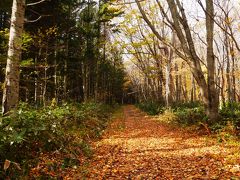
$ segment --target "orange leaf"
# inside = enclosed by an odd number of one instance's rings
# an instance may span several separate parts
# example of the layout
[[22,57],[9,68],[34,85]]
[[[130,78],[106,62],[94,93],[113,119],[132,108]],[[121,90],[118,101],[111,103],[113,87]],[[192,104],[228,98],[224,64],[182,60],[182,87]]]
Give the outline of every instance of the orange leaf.
[[7,160],[5,160],[4,167],[5,172],[9,167],[11,163],[11,161]]

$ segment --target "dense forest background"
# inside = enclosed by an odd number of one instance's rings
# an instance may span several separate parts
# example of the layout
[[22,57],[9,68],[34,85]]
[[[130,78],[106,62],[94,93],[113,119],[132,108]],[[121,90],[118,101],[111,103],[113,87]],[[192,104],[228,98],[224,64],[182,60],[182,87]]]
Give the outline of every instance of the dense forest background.
[[[121,102],[123,94],[123,83],[125,74],[122,59],[121,50],[116,46],[112,46],[111,33],[116,29],[116,25],[109,21],[123,12],[119,9],[111,7],[108,1],[101,1],[97,2],[92,0],[86,1],[77,1],[61,0],[59,1],[47,1],[31,6],[26,6],[23,40],[22,58],[20,64],[20,100],[39,106],[49,104],[53,99],[57,102],[70,101],[75,101],[80,102],[90,100],[94,100],[108,103]],[[1,56],[1,84],[3,84],[6,64],[12,1],[1,1],[1,27],[1,44],[0,48]]]

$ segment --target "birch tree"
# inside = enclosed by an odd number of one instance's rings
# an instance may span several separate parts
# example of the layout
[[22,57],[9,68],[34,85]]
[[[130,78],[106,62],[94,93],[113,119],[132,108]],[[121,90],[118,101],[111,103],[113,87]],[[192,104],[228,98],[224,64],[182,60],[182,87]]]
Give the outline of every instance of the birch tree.
[[13,0],[11,22],[9,41],[6,70],[5,77],[5,82],[3,90],[2,112],[4,114],[17,107],[19,99],[19,62],[21,58],[21,51],[22,37],[24,20],[25,8],[25,0]]

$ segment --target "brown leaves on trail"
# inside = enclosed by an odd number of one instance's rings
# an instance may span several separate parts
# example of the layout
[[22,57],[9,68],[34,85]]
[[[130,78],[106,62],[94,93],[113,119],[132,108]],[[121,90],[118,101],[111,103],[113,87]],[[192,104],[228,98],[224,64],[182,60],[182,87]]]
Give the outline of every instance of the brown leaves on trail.
[[95,150],[93,159],[89,163],[86,175],[80,174],[76,175],[71,179],[80,179],[84,177],[87,179],[169,179],[227,179],[240,177],[239,164],[230,164],[225,158],[237,153],[240,150],[238,145],[229,147],[216,143],[214,139],[174,129],[155,121],[141,112],[133,106],[126,106],[124,110],[124,118],[119,118],[115,120],[105,133],[101,141],[95,142],[93,145]]
[[31,168],[31,170],[29,174],[30,179],[39,179],[40,177],[44,179],[68,179],[72,177],[76,174],[78,170],[77,167],[84,164],[82,163],[85,161],[85,157],[83,155],[79,155],[79,157],[77,158],[68,153],[64,153],[56,151],[52,153],[43,153],[39,156],[37,165]]

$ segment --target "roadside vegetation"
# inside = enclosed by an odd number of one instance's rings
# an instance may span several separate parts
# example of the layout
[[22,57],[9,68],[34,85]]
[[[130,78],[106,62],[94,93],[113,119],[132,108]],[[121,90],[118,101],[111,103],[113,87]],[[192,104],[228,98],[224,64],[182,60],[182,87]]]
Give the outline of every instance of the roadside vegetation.
[[229,102],[224,104],[219,110],[220,115],[221,115],[219,120],[212,124],[209,124],[208,118],[204,112],[204,106],[199,102],[189,102],[185,103],[173,104],[171,108],[167,108],[158,103],[150,102],[151,103],[145,102],[146,103],[137,104],[137,107],[146,112],[150,115],[161,115],[161,120],[170,124],[175,125],[182,127],[194,127],[199,130],[203,129],[206,133],[210,134],[214,133],[223,135],[224,131],[225,133],[221,140],[224,141],[229,138],[233,136],[239,139],[240,135],[240,103],[231,103]]
[[81,159],[88,158],[92,156],[92,151],[89,142],[101,136],[101,134],[107,125],[113,108],[107,105],[89,102],[88,103],[78,104],[73,103],[57,106],[53,104],[47,107],[38,109],[32,107],[24,103],[20,105],[17,111],[1,118],[0,123],[0,180],[9,177],[13,178],[28,177],[29,174],[32,178],[60,178],[65,173],[71,169],[77,168],[81,163]]

